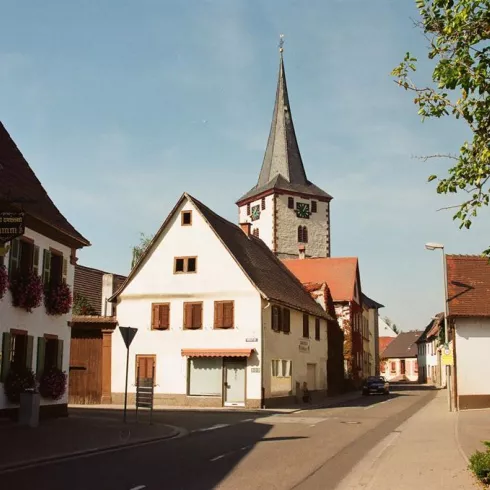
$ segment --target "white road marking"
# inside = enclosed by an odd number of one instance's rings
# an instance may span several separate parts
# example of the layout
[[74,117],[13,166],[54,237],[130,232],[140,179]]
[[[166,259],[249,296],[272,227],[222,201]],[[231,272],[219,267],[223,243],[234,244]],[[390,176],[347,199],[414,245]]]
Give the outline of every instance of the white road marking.
[[225,457],[225,454],[221,454],[223,455],[220,455],[209,460],[212,462],[216,461]]
[[144,485],[141,485],[134,487],[131,489],[129,490],[142,490],[146,488],[146,486]]
[[252,418],[247,418],[249,419],[245,419],[240,422],[242,423],[251,422],[255,420]]
[[231,451],[217,456],[211,459],[210,458],[210,462],[213,462],[221,459],[227,456],[229,456],[239,451],[243,451],[248,449],[253,446],[252,445],[248,445],[248,446],[241,447],[240,449]]
[[217,424],[209,427],[198,429],[192,432],[202,432],[214,430],[230,426],[230,424]]

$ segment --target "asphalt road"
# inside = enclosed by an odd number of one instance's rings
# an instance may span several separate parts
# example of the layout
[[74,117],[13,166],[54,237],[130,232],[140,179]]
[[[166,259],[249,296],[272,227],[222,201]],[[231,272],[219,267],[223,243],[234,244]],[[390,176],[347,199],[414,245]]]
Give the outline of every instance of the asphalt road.
[[266,414],[239,412],[157,412],[158,421],[187,428],[186,434],[179,438],[113,452],[102,453],[0,474],[1,490],[25,490],[38,489],[61,490],[155,490],[169,489],[202,490],[217,488],[233,490],[266,489],[333,490],[364,454],[432,399],[434,391],[402,390],[387,396],[362,397],[330,408],[305,410],[291,414]]

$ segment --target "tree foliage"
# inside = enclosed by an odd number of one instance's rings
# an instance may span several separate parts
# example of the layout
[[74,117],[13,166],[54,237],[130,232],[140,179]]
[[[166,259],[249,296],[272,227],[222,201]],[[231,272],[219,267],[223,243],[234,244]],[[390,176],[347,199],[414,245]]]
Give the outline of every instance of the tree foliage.
[[389,317],[385,316],[383,319],[386,324],[397,334],[401,333],[400,332],[400,330],[395,323],[393,323],[391,319]]
[[[444,176],[430,175],[428,181],[437,181],[437,193],[442,194],[451,194],[465,191],[469,195],[456,208],[453,219],[459,221],[460,228],[469,228],[481,207],[489,205],[490,150],[490,0],[415,0],[421,19],[416,23],[422,30],[429,43],[428,58],[435,61],[432,77],[433,86],[420,87],[413,82],[409,75],[417,70],[417,59],[408,52],[402,63],[393,70],[392,74],[400,86],[415,94],[414,102],[422,119],[450,116],[462,121],[470,131],[471,137],[462,143],[457,155],[445,154],[428,156],[423,158],[449,158],[452,165]],[[490,248],[483,252],[490,256]]]
[[132,258],[131,269],[134,267],[149,245],[153,238],[153,236],[147,236],[143,233],[140,233],[140,243],[132,248]]

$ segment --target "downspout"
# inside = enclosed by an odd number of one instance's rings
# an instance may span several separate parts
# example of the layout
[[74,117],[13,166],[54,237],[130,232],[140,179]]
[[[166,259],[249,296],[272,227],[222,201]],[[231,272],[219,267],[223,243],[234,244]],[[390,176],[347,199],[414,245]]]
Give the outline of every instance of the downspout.
[[261,368],[261,408],[265,408],[265,398],[264,377],[264,368],[265,346],[265,330],[264,325],[265,317],[264,312],[272,305],[269,300],[267,304],[263,309],[261,321],[261,356],[260,360]]

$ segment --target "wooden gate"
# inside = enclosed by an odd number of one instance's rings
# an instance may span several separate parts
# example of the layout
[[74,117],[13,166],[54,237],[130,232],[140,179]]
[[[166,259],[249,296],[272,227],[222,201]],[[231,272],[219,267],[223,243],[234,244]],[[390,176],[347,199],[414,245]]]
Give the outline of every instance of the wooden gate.
[[69,387],[69,404],[100,404],[102,397],[102,355],[103,337],[100,329],[79,329],[73,328],[72,332],[70,362]]

